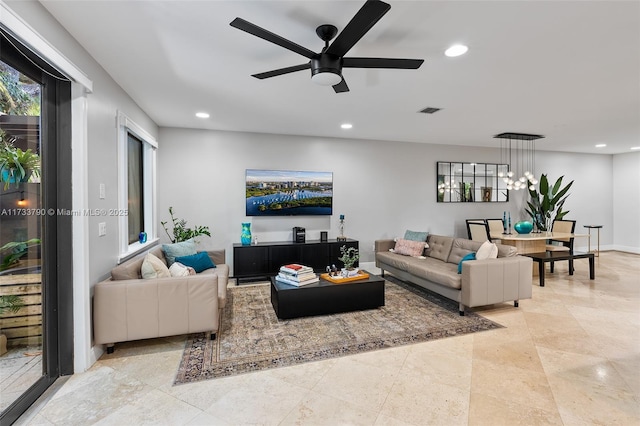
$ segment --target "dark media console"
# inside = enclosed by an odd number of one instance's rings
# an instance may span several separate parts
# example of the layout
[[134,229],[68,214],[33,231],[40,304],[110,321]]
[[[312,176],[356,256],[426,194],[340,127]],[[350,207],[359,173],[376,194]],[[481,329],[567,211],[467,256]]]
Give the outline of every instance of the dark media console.
[[340,249],[343,246],[359,248],[357,240],[347,239],[347,241],[328,240],[330,241],[310,240],[303,243],[287,242],[279,242],[261,243],[257,245],[243,245],[238,243],[233,245],[233,276],[239,284],[242,279],[251,280],[278,275],[277,274],[281,266],[291,263],[298,263],[312,267],[317,272],[325,272],[326,266],[334,264],[339,268],[345,266],[337,259],[341,256]]

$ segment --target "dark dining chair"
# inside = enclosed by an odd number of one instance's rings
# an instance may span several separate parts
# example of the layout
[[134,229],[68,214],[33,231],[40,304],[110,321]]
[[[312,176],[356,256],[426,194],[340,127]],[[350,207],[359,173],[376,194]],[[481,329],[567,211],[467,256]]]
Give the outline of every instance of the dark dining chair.
[[[574,248],[574,237],[568,238],[559,238],[547,240],[546,251],[552,252],[559,251],[567,251],[572,255]],[[573,234],[575,230],[576,220],[555,220],[552,225],[552,232],[569,233]],[[573,259],[568,259],[570,272],[574,272],[573,263]],[[550,264],[550,270],[553,274],[554,268],[554,264],[553,260]]]

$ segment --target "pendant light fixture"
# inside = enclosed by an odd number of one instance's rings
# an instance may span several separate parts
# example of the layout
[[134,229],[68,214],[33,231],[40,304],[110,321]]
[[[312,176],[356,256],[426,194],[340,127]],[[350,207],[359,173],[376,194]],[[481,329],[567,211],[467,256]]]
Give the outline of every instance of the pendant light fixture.
[[535,141],[545,137],[541,135],[509,132],[496,134],[494,137],[500,139],[500,148],[501,164],[509,164],[509,171],[505,174],[501,172],[498,175],[507,185],[508,190],[534,189],[538,181],[535,176]]

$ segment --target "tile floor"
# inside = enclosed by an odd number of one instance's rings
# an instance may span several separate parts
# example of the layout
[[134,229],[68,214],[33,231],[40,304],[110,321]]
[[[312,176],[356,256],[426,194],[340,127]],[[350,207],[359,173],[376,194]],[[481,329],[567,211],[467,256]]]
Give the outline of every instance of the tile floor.
[[70,377],[48,401],[35,406],[18,421],[18,425],[122,425],[127,424],[208,425],[514,425],[518,424],[597,425],[640,425],[640,256],[616,252],[603,252],[596,260],[596,280],[589,281],[587,260],[576,261],[576,274],[568,276],[566,263],[556,264],[556,274],[549,274],[545,288],[533,285],[533,299],[521,301],[518,309],[507,303],[476,310],[506,328],[285,368],[176,386],[172,385],[186,336],[129,343],[118,346],[114,355],[102,358],[87,372]]

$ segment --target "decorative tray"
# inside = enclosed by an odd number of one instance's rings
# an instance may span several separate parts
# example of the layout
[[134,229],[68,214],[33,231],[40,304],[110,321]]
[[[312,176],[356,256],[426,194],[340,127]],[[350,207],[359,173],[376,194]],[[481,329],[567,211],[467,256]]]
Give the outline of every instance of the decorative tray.
[[360,271],[358,275],[351,277],[346,278],[341,276],[331,276],[327,273],[320,274],[320,277],[325,280],[329,281],[333,283],[344,283],[354,281],[361,280],[369,278],[369,274],[365,272]]

